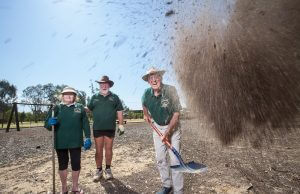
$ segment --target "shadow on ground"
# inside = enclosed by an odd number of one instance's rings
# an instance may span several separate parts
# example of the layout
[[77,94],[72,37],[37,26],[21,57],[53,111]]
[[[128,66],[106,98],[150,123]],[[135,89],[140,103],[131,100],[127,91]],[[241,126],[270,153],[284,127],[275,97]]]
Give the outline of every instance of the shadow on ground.
[[135,191],[130,188],[129,188],[125,185],[119,180],[115,178],[111,180],[105,180],[101,179],[100,183],[105,190],[107,194],[116,193],[120,193],[133,194],[137,194],[139,193]]

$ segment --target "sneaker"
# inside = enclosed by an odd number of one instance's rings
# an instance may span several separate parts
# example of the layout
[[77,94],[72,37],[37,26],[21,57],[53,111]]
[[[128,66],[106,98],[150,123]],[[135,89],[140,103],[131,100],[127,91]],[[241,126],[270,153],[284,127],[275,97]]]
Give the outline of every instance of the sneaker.
[[101,179],[103,175],[103,171],[98,169],[97,169],[95,174],[93,178],[93,181],[96,182],[97,182]]
[[169,187],[161,187],[163,188],[159,191],[155,193],[158,194],[168,194],[172,192],[172,187],[167,188]]
[[113,177],[113,176],[112,172],[110,168],[107,169],[103,172],[105,172],[105,176],[107,180],[114,178]]

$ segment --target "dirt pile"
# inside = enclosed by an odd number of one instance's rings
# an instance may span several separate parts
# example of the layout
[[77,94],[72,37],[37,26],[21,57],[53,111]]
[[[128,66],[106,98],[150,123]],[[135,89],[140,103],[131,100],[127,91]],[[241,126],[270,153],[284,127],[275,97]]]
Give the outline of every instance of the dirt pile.
[[177,46],[174,51],[175,59],[175,70],[185,92],[190,106],[194,108],[200,118],[205,117],[208,123],[213,123],[212,127],[222,142],[226,144],[241,136],[246,137],[252,141],[260,142],[262,137],[269,138],[275,132],[283,133],[293,128],[294,118],[299,112],[299,99],[300,89],[299,85],[300,73],[300,1],[288,0],[283,2],[279,0],[237,1],[220,1],[203,4],[203,11],[199,11],[195,25],[183,28],[178,35]]

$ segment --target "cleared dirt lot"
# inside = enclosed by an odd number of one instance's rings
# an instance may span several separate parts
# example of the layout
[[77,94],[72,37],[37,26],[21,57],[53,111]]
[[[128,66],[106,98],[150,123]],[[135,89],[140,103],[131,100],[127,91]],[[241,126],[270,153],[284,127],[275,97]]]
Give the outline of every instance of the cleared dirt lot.
[[[273,137],[273,144],[262,144],[261,149],[254,149],[246,143],[241,141],[227,147],[221,146],[217,140],[210,135],[202,124],[195,121],[182,121],[182,155],[185,161],[195,161],[205,163],[209,168],[207,172],[202,174],[185,174],[185,193],[300,193],[300,134],[299,130],[292,132],[283,138]],[[154,152],[151,133],[152,132],[146,123],[127,123],[126,128],[126,134],[121,137],[116,137],[114,148],[114,157],[112,167],[115,179],[110,181],[103,180],[98,183],[93,183],[91,179],[95,168],[94,156],[95,152],[94,148],[82,154],[82,167],[80,179],[80,185],[87,193],[154,193],[160,186],[160,179],[155,164]],[[18,132],[14,129],[7,133],[3,130],[0,131],[0,169],[1,173],[0,180],[0,193],[44,193],[51,191],[52,185],[51,140],[51,133],[43,128],[28,128]],[[60,181],[56,174],[56,188],[60,191]]]

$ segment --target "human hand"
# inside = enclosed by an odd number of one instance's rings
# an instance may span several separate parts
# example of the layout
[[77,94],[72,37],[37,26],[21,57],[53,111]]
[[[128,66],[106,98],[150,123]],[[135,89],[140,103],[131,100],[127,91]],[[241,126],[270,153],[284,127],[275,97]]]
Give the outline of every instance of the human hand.
[[49,117],[48,124],[52,126],[58,124],[58,121],[56,117],[51,117],[50,119]]
[[90,138],[86,138],[84,142],[84,147],[83,145],[84,149],[85,150],[89,150],[91,147],[92,143]]
[[119,135],[120,136],[124,134],[125,133],[125,129],[123,125],[119,125],[117,131]]
[[162,138],[162,142],[164,142],[166,144],[168,141],[171,145],[171,138],[172,134],[170,130],[169,129],[167,130],[166,131],[163,135]]

